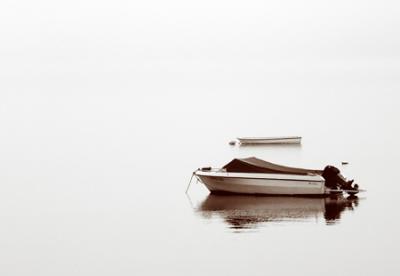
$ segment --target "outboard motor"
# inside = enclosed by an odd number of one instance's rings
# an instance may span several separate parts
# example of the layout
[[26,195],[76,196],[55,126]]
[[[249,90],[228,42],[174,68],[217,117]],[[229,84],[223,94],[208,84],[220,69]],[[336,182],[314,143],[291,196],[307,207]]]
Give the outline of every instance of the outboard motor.
[[354,180],[347,181],[341,174],[339,169],[333,166],[326,166],[322,174],[325,180],[325,183],[326,187],[333,189],[353,190],[357,190],[359,185],[355,184],[352,188],[352,184]]

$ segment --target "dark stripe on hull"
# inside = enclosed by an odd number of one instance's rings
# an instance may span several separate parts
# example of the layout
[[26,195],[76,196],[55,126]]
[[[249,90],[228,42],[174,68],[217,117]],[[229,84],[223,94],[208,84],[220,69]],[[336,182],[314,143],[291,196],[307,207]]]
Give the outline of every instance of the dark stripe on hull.
[[214,190],[209,192],[214,195],[240,195],[245,196],[245,195],[249,196],[264,197],[302,197],[311,198],[309,197],[318,198],[324,198],[332,196],[331,194],[277,194],[257,193],[244,193],[234,192],[222,191]]
[[322,180],[308,180],[292,179],[288,179],[270,178],[263,178],[245,177],[226,176],[219,176],[201,175],[197,175],[200,177],[204,176],[205,177],[213,178],[214,179],[226,178],[239,179],[253,179],[260,180],[283,181],[287,181],[306,182],[312,182],[323,183],[326,181]]

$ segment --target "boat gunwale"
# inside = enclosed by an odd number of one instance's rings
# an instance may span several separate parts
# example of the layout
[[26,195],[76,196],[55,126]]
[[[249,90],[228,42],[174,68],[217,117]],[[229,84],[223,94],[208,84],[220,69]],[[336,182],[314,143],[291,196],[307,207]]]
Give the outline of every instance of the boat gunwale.
[[[317,174],[304,175],[294,174],[281,174],[259,173],[247,173],[215,171],[203,172],[205,171],[197,171],[195,174],[198,176],[225,178],[249,179],[258,179],[288,181],[310,182],[325,183],[325,179],[321,176]],[[287,176],[287,178],[282,178],[282,175]],[[294,175],[300,178],[293,178]]]
[[303,138],[299,136],[285,136],[283,137],[237,137],[238,140],[257,140],[297,140]]

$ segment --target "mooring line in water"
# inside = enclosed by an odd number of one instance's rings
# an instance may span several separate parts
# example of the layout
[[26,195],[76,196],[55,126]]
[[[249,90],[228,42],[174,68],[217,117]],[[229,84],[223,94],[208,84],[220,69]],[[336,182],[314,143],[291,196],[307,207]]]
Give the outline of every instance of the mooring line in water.
[[186,197],[187,197],[191,208],[194,210],[196,210],[190,197],[188,193],[186,193]]
[[[192,184],[192,181],[193,177],[199,169],[198,169],[193,172],[192,173],[192,177],[191,177],[188,185],[186,189],[186,192],[185,192],[187,195],[188,190],[189,192],[190,184]],[[196,178],[198,181],[197,177]]]
[[188,184],[187,188],[185,192],[187,194],[190,187],[190,185],[194,176],[196,172],[195,170],[192,174],[192,175]]

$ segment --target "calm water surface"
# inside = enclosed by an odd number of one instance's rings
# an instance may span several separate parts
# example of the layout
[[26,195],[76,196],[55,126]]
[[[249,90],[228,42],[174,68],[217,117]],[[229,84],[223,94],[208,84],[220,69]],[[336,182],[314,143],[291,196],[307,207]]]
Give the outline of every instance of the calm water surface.
[[[197,3],[185,1],[70,1],[63,3],[41,1],[3,1],[0,5],[0,168],[0,274],[5,276],[138,275],[400,275],[399,171],[400,103],[400,65],[399,6],[396,1],[318,1],[202,1]],[[233,158],[253,156],[285,165],[321,169],[328,164],[335,165],[367,191],[356,198],[321,199],[311,198],[225,197],[209,195],[202,184],[194,182],[187,196],[185,190],[192,172],[200,166],[223,166]],[[238,136],[302,135],[302,146],[245,147],[229,146],[228,142]]]
[[[6,111],[7,119],[2,118],[2,124],[0,216],[1,270],[8,275],[59,275],[158,274],[226,275],[305,274],[336,274],[375,275],[384,268],[387,274],[394,275],[399,271],[397,251],[399,244],[397,162],[400,156],[395,139],[389,136],[398,132],[395,116],[385,117],[388,112],[398,113],[389,109],[370,114],[372,103],[354,119],[343,111],[334,116],[316,115],[310,122],[301,115],[280,118],[268,104],[258,111],[261,118],[253,123],[251,100],[239,112],[231,111],[220,101],[209,114],[196,105],[189,109],[180,106],[181,112],[171,111],[168,106],[160,105],[165,116],[144,118],[118,96],[92,98],[95,102],[76,103],[78,96],[68,96],[59,101],[57,97],[44,95],[26,101],[10,96]],[[193,170],[201,166],[221,166],[232,158],[255,156],[279,163],[321,169],[327,164],[337,165],[346,177],[353,178],[367,191],[356,198],[319,199],[313,198],[222,196],[209,195],[202,184],[193,182],[187,196],[184,191]],[[231,147],[228,140],[242,134],[301,134],[304,138],[302,146]],[[228,118],[214,119],[221,110],[228,110]],[[359,121],[359,117],[379,121],[374,125]],[[230,103],[239,105],[240,99],[230,99]],[[350,165],[342,166],[340,161],[348,161]]]

